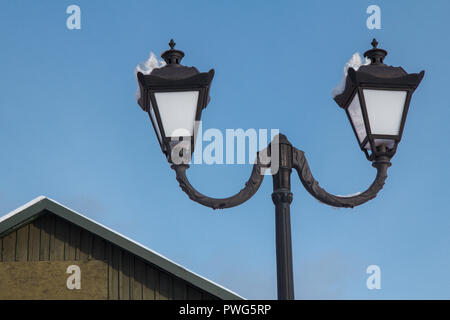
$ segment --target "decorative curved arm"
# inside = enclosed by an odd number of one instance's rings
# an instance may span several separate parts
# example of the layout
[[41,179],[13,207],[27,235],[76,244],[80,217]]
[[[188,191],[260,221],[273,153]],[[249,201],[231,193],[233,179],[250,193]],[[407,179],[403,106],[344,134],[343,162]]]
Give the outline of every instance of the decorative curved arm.
[[319,201],[334,207],[343,207],[352,208],[362,204],[376,197],[377,193],[382,189],[386,179],[387,179],[387,169],[391,164],[388,157],[380,157],[375,160],[372,165],[377,169],[377,174],[375,179],[371,186],[365,191],[357,195],[345,197],[346,196],[336,196],[329,193],[319,186],[318,181],[314,179],[303,151],[297,149],[293,147],[292,149],[293,155],[293,168],[295,168],[302,183],[306,190]]
[[189,167],[189,165],[183,164],[175,165],[174,163],[171,167],[176,173],[176,178],[181,188],[188,196],[192,200],[202,205],[215,209],[223,209],[237,206],[249,200],[258,190],[263,180],[264,176],[263,171],[262,173],[263,168],[267,168],[270,165],[262,165],[260,162],[259,152],[266,152],[265,150],[258,152],[254,166],[250,177],[246,183],[244,188],[234,195],[227,198],[212,198],[204,195],[196,190],[190,183],[185,172]]

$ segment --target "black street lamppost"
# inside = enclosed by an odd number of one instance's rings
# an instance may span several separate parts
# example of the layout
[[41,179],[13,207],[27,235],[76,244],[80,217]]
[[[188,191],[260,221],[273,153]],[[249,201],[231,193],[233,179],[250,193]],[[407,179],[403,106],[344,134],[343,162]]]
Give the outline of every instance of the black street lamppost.
[[190,183],[185,173],[194,148],[196,129],[195,121],[200,121],[202,111],[209,102],[209,90],[214,74],[214,69],[202,74],[194,67],[181,66],[180,62],[184,55],[182,51],[174,49],[175,43],[170,41],[170,48],[161,55],[167,64],[163,67],[153,69],[149,75],[138,73],[139,88],[141,93],[138,103],[149,115],[162,150],[171,164],[181,188],[192,200],[210,208],[219,209],[229,208],[242,204],[255,194],[263,181],[263,171],[271,165],[261,162],[262,151],[266,151],[273,163],[277,157],[278,169],[273,175],[273,188],[272,199],[275,206],[278,299],[294,299],[290,213],[290,205],[293,199],[290,181],[292,169],[296,170],[303,185],[310,194],[323,203],[336,207],[352,208],[373,199],[382,188],[387,177],[387,171],[401,138],[412,94],[423,78],[424,72],[409,74],[400,67],[386,66],[383,61],[388,51],[377,48],[378,44],[375,38],[372,42],[373,48],[365,52],[364,56],[370,59],[370,64],[361,66],[357,70],[349,68],[344,90],[341,94],[335,97],[337,104],[345,110],[353,129],[360,147],[377,171],[376,179],[367,190],[357,195],[345,197],[333,195],[324,190],[313,177],[303,151],[292,146],[285,136],[280,133],[271,143],[271,147],[259,152],[250,177],[243,189],[231,197],[220,199],[208,197],[197,191]]

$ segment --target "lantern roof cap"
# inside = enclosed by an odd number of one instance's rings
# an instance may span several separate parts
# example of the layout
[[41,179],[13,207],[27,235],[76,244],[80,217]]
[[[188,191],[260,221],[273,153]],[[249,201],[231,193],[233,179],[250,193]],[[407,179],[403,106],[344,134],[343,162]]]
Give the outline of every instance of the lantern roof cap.
[[140,91],[145,93],[138,99],[138,103],[144,111],[148,111],[148,105],[145,94],[148,90],[163,89],[167,89],[171,88],[175,89],[198,88],[206,88],[208,91],[208,96],[207,100],[209,103],[209,88],[214,75],[214,69],[201,73],[197,68],[185,66],[180,64],[181,59],[184,57],[184,52],[174,49],[176,44],[172,38],[169,43],[170,49],[162,53],[161,56],[167,63],[162,67],[153,69],[150,74],[144,74],[138,71],[137,76]]
[[393,88],[402,88],[415,90],[420,83],[424,75],[424,71],[409,74],[401,67],[387,66],[389,65],[384,64],[384,58],[387,54],[386,50],[377,48],[378,42],[374,38],[372,44],[373,48],[365,52],[364,56],[370,58],[371,64],[359,66],[358,70],[349,67],[346,79],[344,92],[334,97],[334,99],[340,107],[345,108],[350,102],[356,88],[361,86],[366,87]]
[[173,81],[191,79],[201,78],[203,78],[209,74],[208,78],[212,78],[214,74],[214,70],[212,69],[206,73],[200,73],[196,67],[190,66],[192,67],[185,66],[180,64],[181,60],[184,56],[184,52],[174,49],[175,43],[172,38],[169,43],[170,49],[165,51],[160,56],[165,60],[166,64],[162,67],[158,68],[154,68],[151,73],[145,75],[139,71],[137,75],[138,79],[142,79],[153,80],[150,82],[161,81],[163,84],[166,80]]
[[155,68],[149,75],[155,76],[166,79],[173,80],[177,80],[189,78],[194,76],[200,73],[195,67],[190,67],[181,65],[181,61],[184,56],[184,52],[180,50],[174,49],[176,44],[172,38],[169,43],[170,49],[163,52],[161,56],[167,64],[160,68]]

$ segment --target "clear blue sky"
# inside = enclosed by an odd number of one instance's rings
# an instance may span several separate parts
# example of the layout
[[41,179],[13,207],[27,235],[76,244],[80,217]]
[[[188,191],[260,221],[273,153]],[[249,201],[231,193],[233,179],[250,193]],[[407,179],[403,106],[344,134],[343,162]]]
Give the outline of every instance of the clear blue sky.
[[[324,187],[335,194],[347,194],[363,190],[372,182],[375,171],[359,149],[345,114],[331,98],[331,89],[340,81],[344,64],[355,51],[365,52],[374,36],[389,53],[384,62],[396,66],[401,65],[409,72],[426,71],[425,78],[413,97],[402,141],[392,162],[387,183],[376,199],[354,210],[333,209],[313,199],[293,175],[292,229],[296,298],[417,299],[450,298],[450,200],[449,137],[450,102],[448,98],[449,1],[204,1],[1,1],[0,9],[0,213],[4,214],[39,195],[46,195],[138,241],[188,268],[249,298],[276,298],[274,208],[271,200],[272,182],[268,176],[256,196],[242,206],[224,211],[213,211],[190,201],[179,188],[172,171],[160,150],[148,117],[137,105],[133,95],[136,88],[133,68],[148,57],[150,51],[161,53],[172,36],[186,56],[183,62],[204,71],[214,68],[216,72],[211,91],[211,102],[203,115],[203,128],[275,128],[286,134],[293,144],[305,151],[315,176]],[[188,172],[193,184],[200,190],[214,196],[227,196],[242,187],[251,169],[250,165],[194,165]],[[367,290],[366,285],[366,267],[372,264],[381,266],[381,290]],[[81,6],[82,30],[68,30],[66,9],[71,3]],[[366,9],[371,3],[381,6],[382,30],[368,30]]]

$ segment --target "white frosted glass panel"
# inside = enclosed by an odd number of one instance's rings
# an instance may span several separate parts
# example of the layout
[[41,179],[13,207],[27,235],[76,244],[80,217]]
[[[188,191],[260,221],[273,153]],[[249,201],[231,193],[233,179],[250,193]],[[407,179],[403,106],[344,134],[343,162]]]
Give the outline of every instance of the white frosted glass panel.
[[351,120],[356,131],[359,142],[362,143],[365,138],[367,134],[366,132],[363,118],[359,99],[358,94],[355,94],[355,95],[351,103],[348,108],[348,112],[350,116]]
[[363,89],[364,96],[372,134],[398,135],[400,127],[403,111],[405,104],[407,93],[406,91],[376,90],[370,89]]
[[165,133],[167,137],[192,136],[193,134],[195,118],[199,93],[198,91],[186,91],[182,92],[159,92],[155,93],[155,97],[158,107]]

